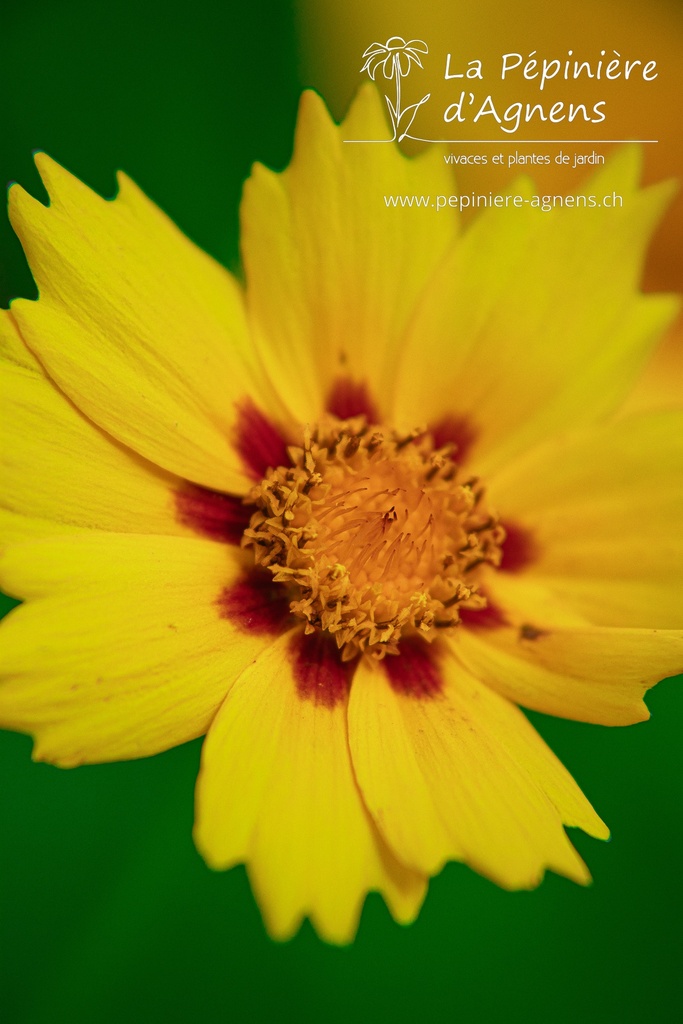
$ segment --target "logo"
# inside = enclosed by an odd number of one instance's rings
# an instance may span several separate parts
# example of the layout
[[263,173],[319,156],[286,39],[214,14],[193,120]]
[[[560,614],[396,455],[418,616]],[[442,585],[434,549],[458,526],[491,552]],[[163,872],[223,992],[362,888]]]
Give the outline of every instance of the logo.
[[402,141],[409,136],[409,132],[418,110],[430,97],[431,93],[427,93],[421,100],[403,107],[402,82],[409,74],[413,63],[422,69],[423,65],[420,56],[428,54],[428,45],[423,41],[416,38],[407,42],[401,37],[393,36],[384,43],[372,43],[363,54],[365,60],[360,73],[366,71],[374,82],[379,71],[388,84],[393,80],[395,89],[393,102],[385,93],[393,130],[392,140],[372,140],[376,141]]
[[[454,60],[451,52],[443,52],[443,82],[452,83],[441,121],[455,129],[455,137],[443,138],[424,137],[413,125],[418,114],[433,94],[428,92],[415,102],[406,102],[406,80],[414,68],[424,71],[423,59],[430,51],[424,40],[392,36],[383,43],[373,42],[364,52],[361,70],[384,91],[392,128],[391,139],[346,139],[345,142],[401,142],[406,139],[424,143],[455,144],[510,142],[534,144],[546,141],[579,144],[636,141],[654,143],[653,139],[638,140],[582,138],[582,125],[596,125],[607,121],[607,92],[596,101],[596,89],[611,89],[614,82],[627,83],[635,90],[639,83],[650,83],[659,77],[657,60],[623,58],[615,49],[610,56],[605,48],[583,59],[570,48],[563,55],[556,52],[546,55],[533,49],[527,56],[518,52],[506,52],[498,56],[465,60],[462,54]],[[562,82],[574,82],[571,99],[557,97],[554,90]],[[482,133],[461,126],[479,126],[489,126],[488,138],[472,137]],[[528,124],[535,138],[514,138]],[[565,124],[559,132],[567,138],[555,138],[554,125]],[[529,100],[529,91],[538,93]],[[461,130],[468,138],[458,137]]]

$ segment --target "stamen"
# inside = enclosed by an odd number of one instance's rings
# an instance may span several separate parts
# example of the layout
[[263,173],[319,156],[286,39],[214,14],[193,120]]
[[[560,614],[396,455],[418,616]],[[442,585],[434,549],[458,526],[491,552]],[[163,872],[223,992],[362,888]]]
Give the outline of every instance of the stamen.
[[255,509],[241,544],[252,549],[256,564],[269,570],[288,595],[291,612],[306,622],[305,633],[322,632],[333,638],[345,662],[362,653],[378,658],[398,653],[401,638],[419,637],[427,641],[459,624],[461,610],[485,607],[486,601],[478,592],[478,566],[499,564],[504,531],[490,510],[480,507],[484,493],[475,477],[460,483],[450,444],[438,449],[431,435],[422,429],[402,433],[370,426],[362,416],[346,420],[331,418],[305,430],[302,447],[287,450],[293,464],[270,470],[245,500]]

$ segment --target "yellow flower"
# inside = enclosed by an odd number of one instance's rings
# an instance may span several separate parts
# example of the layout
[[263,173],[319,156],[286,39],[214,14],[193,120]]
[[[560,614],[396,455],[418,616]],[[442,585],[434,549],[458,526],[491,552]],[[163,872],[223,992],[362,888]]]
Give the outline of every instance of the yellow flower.
[[256,165],[241,206],[245,288],[197,248],[124,176],[116,200],[104,201],[42,154],[36,158],[51,200],[48,208],[13,186],[10,212],[41,292],[38,302],[19,300],[1,318],[7,417],[5,421],[2,584],[24,602],[2,625],[1,721],[35,736],[35,757],[65,766],[150,755],[208,732],[197,791],[196,842],[209,864],[220,869],[244,861],[271,935],[284,939],[309,915],[322,937],[338,943],[352,939],[366,891],[379,889],[397,921],[415,918],[429,878],[451,859],[465,862],[508,889],[534,887],[548,868],[585,884],[589,873],[567,838],[563,823],[605,839],[608,829],[516,705],[589,722],[620,726],[645,719],[644,689],[683,667],[683,635],[678,626],[683,545],[675,519],[680,513],[683,418],[680,412],[617,418],[615,411],[676,308],[675,301],[635,292],[646,243],[671,192],[667,185],[638,190],[638,153],[627,149],[587,186],[588,192],[623,195],[622,209],[488,209],[463,233],[453,210],[387,208],[384,194],[451,194],[450,171],[437,150],[410,161],[390,145],[344,145],[343,138],[379,138],[385,128],[378,98],[369,86],[337,128],[315,94],[303,95],[292,164],[280,175]]

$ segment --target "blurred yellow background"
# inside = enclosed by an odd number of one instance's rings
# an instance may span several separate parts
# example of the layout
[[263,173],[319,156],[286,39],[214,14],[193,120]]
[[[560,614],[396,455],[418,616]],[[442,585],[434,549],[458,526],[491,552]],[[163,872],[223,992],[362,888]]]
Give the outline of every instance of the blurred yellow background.
[[[430,90],[431,98],[417,114],[414,133],[429,138],[513,138],[658,139],[658,144],[645,145],[645,183],[683,175],[680,100],[683,92],[683,4],[675,0],[576,0],[570,7],[541,0],[465,0],[430,4],[413,0],[346,0],[299,0],[299,16],[303,80],[323,93],[336,117],[341,117],[358,85],[368,77],[360,72],[363,51],[373,42],[383,43],[392,36],[424,40],[430,48],[422,69],[413,67],[404,87],[413,103]],[[475,92],[478,102],[491,92],[500,113],[513,101],[550,104],[560,100],[585,103],[588,110],[599,100],[606,100],[603,124],[584,124],[582,117],[571,125],[534,121],[508,136],[488,117],[461,125],[443,123],[443,111],[459,97],[462,87]],[[645,83],[641,76],[610,81],[553,79],[541,93],[537,81],[526,81],[519,70],[500,80],[501,54],[517,51],[525,57],[535,50],[538,58],[567,60],[567,50],[574,50],[573,59],[596,62],[605,49],[607,62],[616,50],[624,59],[657,60],[658,78]],[[540,192],[568,192],[587,175],[588,168],[556,165],[512,168],[492,166],[490,159],[486,166],[457,166],[459,192],[498,190],[521,171],[531,173]],[[680,191],[652,243],[643,281],[646,290],[683,291],[683,263],[679,242],[683,229],[683,195]],[[683,328],[680,322],[652,364],[630,408],[680,402],[683,365]],[[465,71],[469,60],[480,59],[483,66],[484,81],[445,80],[445,53],[451,53],[451,71]],[[457,144],[458,153],[492,152],[496,147]],[[377,84],[392,97],[394,84],[381,79]],[[555,155],[562,147],[554,145],[537,149]],[[596,145],[596,151],[608,155],[613,145]],[[407,153],[420,148],[415,142],[406,144]],[[520,146],[520,152],[534,151],[532,146]],[[501,150],[516,150],[509,142]],[[592,147],[575,147],[586,154]]]

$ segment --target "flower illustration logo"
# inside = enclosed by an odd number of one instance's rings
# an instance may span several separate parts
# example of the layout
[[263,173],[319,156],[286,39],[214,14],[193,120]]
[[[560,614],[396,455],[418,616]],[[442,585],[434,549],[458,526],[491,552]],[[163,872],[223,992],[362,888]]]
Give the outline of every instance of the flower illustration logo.
[[401,79],[407,77],[413,63],[423,67],[419,54],[428,54],[428,46],[423,40],[415,39],[406,42],[401,36],[390,37],[385,43],[373,43],[362,53],[365,60],[360,72],[367,71],[373,82],[380,68],[387,80],[395,79],[395,103],[385,96],[389,110],[393,129],[392,141],[396,140],[401,141],[407,137],[419,107],[429,99],[431,94],[427,93],[421,100],[402,109]]

